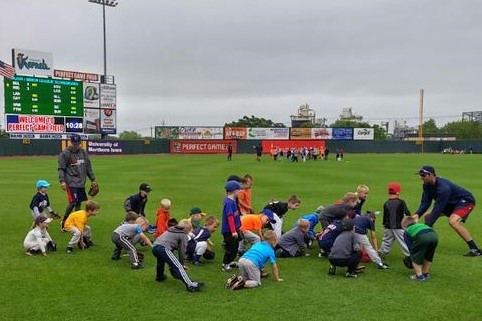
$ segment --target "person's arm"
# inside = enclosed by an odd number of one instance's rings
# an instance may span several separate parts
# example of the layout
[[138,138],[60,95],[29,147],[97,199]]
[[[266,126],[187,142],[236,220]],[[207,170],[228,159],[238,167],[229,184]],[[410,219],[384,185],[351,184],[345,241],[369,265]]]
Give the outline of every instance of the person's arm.
[[147,197],[144,202],[143,200],[142,204],[141,202],[140,214],[145,217],[146,216],[145,213],[145,208],[147,201]]
[[184,266],[186,254],[188,238],[188,236],[186,236],[182,235],[181,238],[179,249],[179,262]]
[[150,240],[144,233],[140,233],[140,237],[143,239],[146,244],[152,248],[153,246],[152,242]]
[[300,236],[298,237],[296,237],[296,242],[298,247],[299,253],[300,251],[301,256],[305,256],[306,252],[307,246],[304,240],[304,236],[300,234]]
[[274,280],[278,282],[282,282],[284,280],[279,277],[279,271],[278,267],[276,263],[274,263],[273,265],[272,263],[272,268],[273,276]]
[[429,196],[428,187],[427,188],[424,184],[423,190],[424,188],[423,192],[421,202],[419,207],[413,216],[417,219],[424,215],[425,213],[429,208],[432,202],[432,198]]
[[125,200],[124,204],[124,208],[126,212],[131,211],[132,211],[132,205],[131,198],[129,197]]
[[233,237],[237,238],[238,236],[235,225],[234,219],[234,215],[231,213],[232,214],[228,214],[228,225],[231,233]]
[[36,217],[39,216],[40,216],[40,214],[38,206],[33,206],[33,209],[32,209],[34,212]]
[[437,199],[431,212],[430,215],[429,220],[431,217],[435,218],[439,216],[443,211],[447,205],[448,201],[450,197],[450,187],[446,186],[440,186],[437,190]]
[[68,161],[68,157],[66,152],[65,151],[61,153],[60,154],[58,158],[58,169],[59,181],[61,185],[62,189],[66,190],[66,184],[65,179]]
[[411,214],[410,210],[409,210],[405,201],[403,201],[403,212],[405,216],[410,216]]

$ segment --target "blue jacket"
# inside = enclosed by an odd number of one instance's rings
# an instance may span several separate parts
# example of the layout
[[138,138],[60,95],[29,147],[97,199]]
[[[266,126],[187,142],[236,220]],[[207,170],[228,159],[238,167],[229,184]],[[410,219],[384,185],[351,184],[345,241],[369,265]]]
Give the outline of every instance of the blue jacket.
[[[475,204],[475,198],[470,192],[448,180],[441,177],[436,177],[436,181],[435,185],[425,184],[423,186],[423,192],[420,206],[416,212],[420,217],[428,210],[431,205],[433,200],[435,200],[435,204],[430,215],[430,220],[436,220],[444,211],[448,207],[452,207],[464,199],[469,204]],[[433,222],[426,222],[430,227]]]
[[[315,237],[315,233],[316,234],[314,230],[315,226],[319,223],[319,218],[318,214],[314,213],[306,215],[305,215],[300,218],[303,219],[308,220],[310,224],[310,228],[308,233],[307,234],[312,237]],[[297,225],[297,223],[295,223],[294,227],[298,226]]]

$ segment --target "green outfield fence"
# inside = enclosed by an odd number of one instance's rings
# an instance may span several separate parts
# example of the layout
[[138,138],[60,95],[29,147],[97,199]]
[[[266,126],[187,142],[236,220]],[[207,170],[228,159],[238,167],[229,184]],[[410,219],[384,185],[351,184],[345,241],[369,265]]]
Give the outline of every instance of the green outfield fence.
[[[336,148],[343,148],[346,153],[420,153],[421,147],[413,142],[399,141],[326,141],[326,146],[330,149],[331,153],[336,153]],[[22,156],[45,155],[58,155],[62,148],[62,142],[57,140],[34,140],[0,139],[0,156]],[[110,141],[106,141],[121,147],[114,153],[107,152],[104,154],[118,154],[122,155],[135,154],[161,154],[170,152],[170,140],[152,140]],[[455,149],[468,151],[471,146],[474,153],[482,153],[482,140],[460,140],[456,141],[424,142],[424,152],[429,153],[439,153],[446,148],[451,147]],[[262,142],[258,140],[239,140],[237,143],[237,153],[255,153],[254,147]],[[96,142],[101,145],[101,140]]]

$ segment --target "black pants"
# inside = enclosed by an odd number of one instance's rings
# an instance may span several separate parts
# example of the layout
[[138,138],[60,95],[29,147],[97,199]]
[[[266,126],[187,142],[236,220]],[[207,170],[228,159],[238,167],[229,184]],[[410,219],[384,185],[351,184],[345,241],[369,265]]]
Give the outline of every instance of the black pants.
[[236,257],[238,252],[239,242],[241,235],[240,231],[237,231],[238,235],[238,238],[234,238],[231,233],[232,232],[224,233],[223,234],[225,252],[223,260],[223,264],[228,264],[234,261]]
[[170,268],[170,273],[173,277],[182,281],[185,285],[189,287],[193,287],[198,286],[196,282],[191,281],[184,268],[175,255],[171,251],[160,245],[155,245],[152,251],[157,260],[156,280],[160,280],[165,279],[164,270],[166,262]]
[[354,272],[360,261],[362,256],[362,251],[358,251],[353,253],[351,257],[342,259],[335,259],[329,258],[330,262],[333,266],[346,267],[348,268],[348,272],[352,273],[353,272]]

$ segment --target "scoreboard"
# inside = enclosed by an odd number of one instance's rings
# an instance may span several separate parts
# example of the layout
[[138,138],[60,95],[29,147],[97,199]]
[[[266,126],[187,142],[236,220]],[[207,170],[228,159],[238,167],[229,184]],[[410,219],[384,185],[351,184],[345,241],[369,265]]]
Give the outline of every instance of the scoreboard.
[[5,114],[41,115],[75,117],[84,117],[83,96],[83,83],[78,81],[63,80],[57,79],[17,76],[11,79],[5,78],[4,83],[5,107]]

